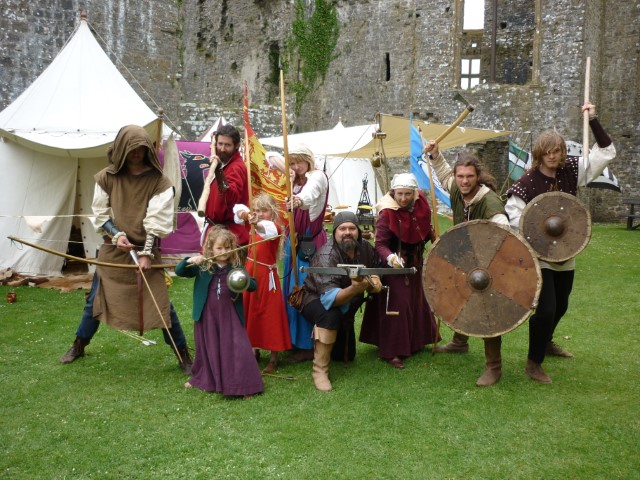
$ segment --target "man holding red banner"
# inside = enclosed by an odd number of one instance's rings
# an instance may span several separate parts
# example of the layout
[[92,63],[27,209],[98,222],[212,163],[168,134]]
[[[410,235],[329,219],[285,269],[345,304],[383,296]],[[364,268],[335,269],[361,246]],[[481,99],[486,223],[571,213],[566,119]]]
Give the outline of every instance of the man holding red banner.
[[210,169],[214,171],[218,170],[215,174],[225,177],[226,185],[219,181],[211,182],[209,194],[206,204],[205,217],[208,223],[222,225],[236,235],[238,245],[248,245],[250,236],[248,223],[239,224],[234,222],[233,206],[237,204],[249,205],[249,185],[246,167],[239,150],[240,144],[240,132],[234,127],[226,123],[215,134],[215,154],[210,157]]

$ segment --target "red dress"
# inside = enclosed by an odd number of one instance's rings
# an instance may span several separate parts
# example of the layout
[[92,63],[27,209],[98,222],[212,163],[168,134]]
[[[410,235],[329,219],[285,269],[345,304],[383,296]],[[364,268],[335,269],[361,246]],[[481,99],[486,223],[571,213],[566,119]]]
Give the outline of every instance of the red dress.
[[[257,281],[257,289],[253,292],[245,291],[243,295],[245,319],[248,336],[253,347],[271,351],[285,351],[292,348],[284,298],[277,269],[277,256],[280,238],[278,237],[251,247],[245,268]],[[257,235],[257,241],[262,240],[261,236]],[[254,263],[253,259],[257,259],[254,270]],[[282,230],[278,228],[278,234]]]

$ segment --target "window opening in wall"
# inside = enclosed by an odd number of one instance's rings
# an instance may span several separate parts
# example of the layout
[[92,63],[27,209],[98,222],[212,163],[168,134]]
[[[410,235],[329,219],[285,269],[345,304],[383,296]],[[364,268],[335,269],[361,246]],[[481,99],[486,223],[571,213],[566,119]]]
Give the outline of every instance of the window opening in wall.
[[480,83],[481,61],[481,51],[482,37],[484,29],[484,0],[463,0],[463,21],[461,50],[460,79],[459,87],[463,89],[468,89],[472,88]]
[[472,88],[480,83],[480,58],[463,58],[461,61],[461,69],[460,88],[464,89],[468,89]]
[[391,74],[390,71],[390,53],[386,52],[384,57],[385,65],[385,81],[390,81]]

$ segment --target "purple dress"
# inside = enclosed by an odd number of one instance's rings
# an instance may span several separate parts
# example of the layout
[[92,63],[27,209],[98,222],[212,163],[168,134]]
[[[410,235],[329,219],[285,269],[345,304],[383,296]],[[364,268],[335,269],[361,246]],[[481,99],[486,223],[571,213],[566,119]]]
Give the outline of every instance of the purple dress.
[[196,352],[192,370],[192,376],[189,382],[192,386],[208,391],[221,393],[226,396],[243,396],[264,392],[264,386],[261,374],[245,329],[240,320],[227,285],[227,269],[217,269],[212,274],[208,295],[200,321],[194,322],[194,336]]

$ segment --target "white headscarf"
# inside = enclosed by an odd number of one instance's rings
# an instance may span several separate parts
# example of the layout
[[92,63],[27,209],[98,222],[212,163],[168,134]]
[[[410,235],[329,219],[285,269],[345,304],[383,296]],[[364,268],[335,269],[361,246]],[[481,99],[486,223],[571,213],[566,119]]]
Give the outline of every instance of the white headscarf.
[[390,188],[393,190],[400,188],[418,189],[418,183],[416,177],[411,173],[402,173],[398,174],[395,174],[391,182]]
[[309,147],[303,144],[297,144],[289,147],[288,152],[291,155],[295,155],[299,156],[309,164],[309,171],[313,171],[315,168],[315,164],[314,155],[312,151],[311,151]]

